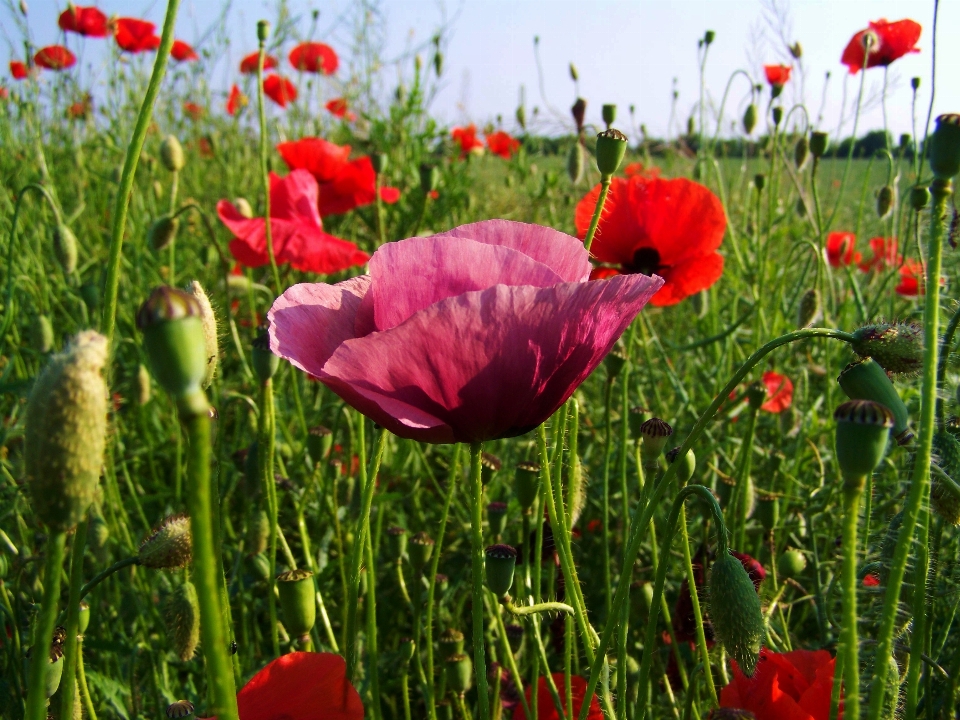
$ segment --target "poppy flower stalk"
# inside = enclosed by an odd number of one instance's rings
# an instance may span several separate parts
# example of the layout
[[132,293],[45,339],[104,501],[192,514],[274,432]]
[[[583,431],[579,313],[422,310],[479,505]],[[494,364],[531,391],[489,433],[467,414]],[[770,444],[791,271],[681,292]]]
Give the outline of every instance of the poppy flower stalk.
[[584,248],[589,251],[595,235],[614,174],[621,163],[625,153],[627,144],[627,137],[618,130],[610,129],[597,135],[597,164],[601,174],[601,189],[590,225],[584,241]]
[[480,720],[488,720],[490,716],[484,641],[485,629],[483,614],[484,602],[484,552],[482,530],[482,507],[483,489],[481,477],[482,473],[482,442],[472,442],[470,446],[471,467],[470,478],[471,508],[472,609],[474,666],[477,685],[477,712]]
[[260,162],[265,198],[265,240],[276,293],[279,295],[282,291],[278,268],[274,251],[270,217],[270,182],[268,160],[268,136],[266,122],[264,87],[264,68],[266,56],[266,42],[269,36],[270,28],[268,21],[262,20],[257,23],[257,30],[259,46],[257,64],[257,82],[258,108],[260,132]]

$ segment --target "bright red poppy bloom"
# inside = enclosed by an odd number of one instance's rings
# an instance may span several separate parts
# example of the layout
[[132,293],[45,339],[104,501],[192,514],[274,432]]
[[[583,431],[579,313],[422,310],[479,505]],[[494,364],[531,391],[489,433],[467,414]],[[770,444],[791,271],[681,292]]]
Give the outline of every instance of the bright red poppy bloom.
[[792,67],[784,65],[765,65],[764,70],[767,81],[771,86],[783,86],[789,81]]
[[[733,680],[720,691],[720,707],[751,711],[757,720],[829,720],[835,660],[826,650],[799,650],[779,654],[762,647],[755,674],[748,679],[733,660]],[[837,719],[842,720],[842,710]]]
[[[537,697],[538,707],[538,720],[556,720],[560,717],[554,705],[553,698],[545,677],[539,677]],[[573,703],[573,717],[577,717],[581,709],[587,688],[587,681],[579,676],[571,675],[571,684]],[[592,698],[587,716],[587,720],[603,720],[603,714],[595,694]],[[566,693],[565,673],[561,672],[556,672],[552,676],[561,698],[565,703]],[[527,720],[521,702],[514,707],[513,720]],[[529,686],[525,692],[528,702],[532,699]]]
[[[723,257],[716,251],[722,242],[726,226],[725,214],[720,200],[706,187],[690,180],[653,178],[636,175],[628,179],[614,178],[591,250],[596,259],[609,265],[619,265],[618,273],[658,274],[666,282],[651,302],[656,306],[674,305],[690,295],[710,287],[719,279],[723,271]],[[585,238],[600,191],[599,183],[578,203],[575,214],[575,224],[579,237]]]
[[899,284],[895,287],[895,292],[903,296],[911,297],[919,295],[923,293],[922,282],[924,274],[924,269],[922,263],[913,259],[907,259],[899,269],[900,280]]
[[172,46],[170,54],[177,62],[194,61],[200,59],[194,49],[188,44],[180,40],[175,40]]
[[27,78],[30,73],[30,69],[27,64],[19,61],[10,61],[9,66],[12,78],[16,80],[22,80]]
[[297,96],[297,89],[289,79],[276,74],[271,74],[264,79],[263,84],[264,93],[277,104],[281,107],[285,108],[287,104],[296,100]]
[[184,113],[195,121],[200,119],[206,112],[204,107],[196,103],[189,101],[185,101],[182,106]]
[[787,377],[772,371],[767,371],[762,376],[762,381],[766,388],[767,400],[761,405],[760,410],[772,413],[779,413],[789,408],[792,403],[794,387],[792,381]]
[[[275,258],[278,264],[290,263],[296,270],[326,274],[337,272],[350,267],[365,264],[369,257],[352,243],[339,239],[324,232],[321,218],[317,210],[318,185],[313,177],[305,171],[295,170],[283,178],[271,173],[271,228]],[[269,262],[265,236],[265,220],[261,218],[248,219],[229,201],[221,200],[216,207],[220,219],[235,236],[229,246],[231,253],[242,264],[248,267],[259,267]]]
[[399,189],[394,187],[380,187],[380,195],[381,201],[387,204],[393,204],[400,200],[401,194]]
[[328,45],[318,42],[303,42],[293,48],[289,55],[289,61],[292,67],[302,72],[308,72],[329,75],[337,70],[339,62],[336,52]]
[[45,47],[39,50],[34,57],[34,63],[38,66],[49,70],[60,71],[71,67],[76,64],[76,57],[70,50],[65,47],[57,45]]
[[456,127],[451,130],[451,135],[456,143],[460,146],[460,157],[465,158],[471,153],[483,153],[484,144],[477,138],[477,129],[473,123],[466,127]]
[[84,36],[101,38],[108,36],[108,23],[107,16],[96,7],[83,7],[70,4],[59,16],[58,25],[64,31],[77,33]]
[[330,100],[325,104],[325,108],[332,114],[337,117],[343,118],[346,114],[348,110],[348,106],[346,100],[343,98],[335,98]]
[[897,238],[887,238],[877,237],[869,240],[869,244],[873,254],[871,258],[861,261],[858,265],[861,271],[866,272],[874,270],[881,270],[894,267],[899,266],[902,258],[898,252]]
[[497,131],[486,136],[486,144],[490,152],[505,159],[509,159],[520,149],[520,142],[512,137],[504,131]]
[[229,115],[234,116],[248,103],[248,99],[246,95],[240,91],[239,87],[235,84],[233,84],[226,104],[226,110]]
[[825,249],[828,262],[833,267],[848,266],[855,263],[859,264],[862,258],[861,254],[855,251],[856,237],[854,233],[833,231],[829,234],[826,243]]
[[114,24],[114,37],[120,49],[133,54],[154,50],[159,47],[160,39],[155,34],[155,25],[150,22],[134,18],[117,18]]
[[[890,23],[882,19],[875,22],[870,22],[868,29],[861,30],[852,37],[842,54],[841,62],[848,66],[850,74],[855,74],[865,67],[887,66],[906,54],[921,52],[916,46],[923,28],[913,20],[906,19]],[[869,42],[869,51],[864,43]]]
[[[258,61],[259,53],[255,52],[246,56],[241,60],[240,67],[241,74],[256,74],[258,66]],[[276,58],[267,54],[264,59],[264,70],[270,70],[278,67],[278,62]]]

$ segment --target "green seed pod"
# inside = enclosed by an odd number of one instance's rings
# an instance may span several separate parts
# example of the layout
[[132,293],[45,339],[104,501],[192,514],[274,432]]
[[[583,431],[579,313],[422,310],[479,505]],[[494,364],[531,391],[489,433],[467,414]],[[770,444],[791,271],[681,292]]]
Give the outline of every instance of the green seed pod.
[[756,495],[756,501],[754,517],[759,520],[765,531],[769,532],[776,526],[779,520],[779,502],[776,496],[763,493]]
[[517,499],[524,513],[529,514],[534,503],[538,497],[541,483],[540,476],[541,469],[539,464],[530,462],[524,462],[517,465],[515,473],[515,491]]
[[147,236],[147,240],[149,244],[155,251],[159,252],[166,249],[174,242],[179,228],[180,219],[166,213],[152,223],[148,230]]
[[511,651],[515,654],[520,650],[524,635],[524,629],[522,625],[514,624],[507,624],[504,629],[506,634]]
[[585,164],[585,154],[584,149],[580,142],[575,141],[568,154],[566,167],[568,176],[572,183],[577,186],[583,177]]
[[742,119],[743,128],[746,135],[751,135],[756,126],[758,118],[758,110],[756,104],[750,103],[747,108]]
[[181,660],[185,662],[191,659],[195,652],[199,639],[200,622],[199,617],[198,600],[195,587],[191,582],[185,581],[182,585],[178,586],[167,599],[164,609],[164,619],[169,639],[173,646],[173,650]]
[[176,399],[186,399],[201,392],[201,385],[207,374],[207,353],[200,307],[196,299],[188,293],[166,286],[160,286],[154,290],[138,311],[137,324],[143,335],[143,342],[148,361],[154,376],[162,387]]
[[375,152],[370,155],[371,164],[373,167],[375,173],[379,175],[385,172],[389,163],[389,159],[387,155],[383,153]]
[[805,555],[799,550],[795,549],[787,549],[781,556],[777,565],[777,571],[782,578],[796,578],[804,572],[807,563]]
[[265,43],[269,37],[271,28],[270,23],[265,20],[259,20],[257,23],[257,32],[258,42]]
[[473,674],[473,663],[469,656],[461,653],[457,655],[447,658],[445,672],[447,684],[449,689],[461,696],[468,691],[472,686]]
[[390,526],[386,531],[389,544],[391,550],[391,554],[397,563],[401,562],[407,550],[407,546],[408,538],[406,530],[402,527],[398,526]]
[[181,568],[189,564],[192,556],[192,538],[189,518],[183,514],[166,517],[142,543],[138,552],[138,564],[149,568],[160,569]]
[[481,481],[483,486],[488,485],[495,475],[502,467],[502,461],[496,456],[491,453],[485,452],[481,454]]
[[608,130],[612,124],[613,124],[616,118],[616,114],[617,106],[614,104],[602,104],[602,118]]
[[208,297],[203,288],[198,281],[193,280],[185,290],[195,298],[200,310],[200,318],[203,330],[204,342],[206,353],[206,374],[202,383],[204,389],[208,388],[216,375],[219,355],[217,319]]
[[760,600],[752,581],[740,561],[732,555],[725,552],[719,556],[712,566],[709,582],[710,609],[715,635],[748,678],[753,676],[764,636],[764,624]]
[[415,534],[410,540],[408,546],[408,552],[410,561],[415,573],[419,575],[423,570],[430,558],[432,554],[435,542],[426,532],[421,531]]
[[888,185],[884,185],[877,193],[876,208],[878,218],[882,220],[888,217],[892,209],[894,202],[894,195],[892,187]]
[[764,188],[765,184],[765,175],[761,173],[757,173],[754,178],[754,186],[757,191],[761,193]]
[[185,158],[183,149],[180,143],[176,137],[172,135],[167,135],[160,144],[160,158],[162,163],[167,170],[171,172],[179,172],[185,165]]
[[858,328],[853,334],[855,339],[851,342],[851,347],[859,356],[872,358],[887,372],[900,374],[917,372],[922,368],[923,358],[924,334],[921,326],[910,323],[877,323]]
[[515,114],[516,119],[518,124],[522,130],[526,130],[526,113],[525,108],[522,104],[517,107]]
[[316,602],[314,595],[313,573],[302,568],[285,572],[277,576],[277,586],[282,613],[282,620],[285,627],[292,636],[300,637],[308,634],[314,625],[316,617]]
[[194,713],[195,709],[193,704],[187,700],[179,700],[167,706],[165,713],[166,717],[171,720],[189,720],[194,717]]
[[438,51],[434,53],[433,60],[434,69],[438,77],[442,74],[444,57],[442,52]]
[[438,641],[441,657],[446,660],[462,653],[464,648],[464,636],[462,632],[452,628],[449,628],[439,635]]
[[676,477],[680,486],[684,486],[692,478],[696,468],[696,458],[693,450],[688,450],[682,459],[678,459],[680,448],[679,446],[667,452],[665,457],[670,465],[679,462]]
[[248,200],[242,197],[239,197],[234,200],[234,205],[242,216],[248,219],[254,218],[254,211]]
[[809,142],[806,136],[801,136],[796,143],[794,150],[795,167],[799,170],[803,168],[808,158],[809,150]]
[[420,165],[419,169],[420,183],[421,189],[425,195],[436,189],[439,181],[439,170],[433,165],[424,163]]
[[54,340],[54,334],[52,324],[48,316],[41,314],[36,316],[30,326],[29,330],[30,344],[33,350],[41,354],[46,354],[52,351]]
[[886,373],[875,360],[870,358],[849,364],[838,377],[838,383],[848,397],[852,399],[872,400],[884,406],[893,413],[894,420],[893,433],[899,445],[905,445],[914,437],[908,426],[909,417],[907,409]]
[[82,635],[85,632],[89,625],[90,617],[90,607],[88,603],[82,600],[79,605],[78,624],[78,633]]
[[930,504],[935,513],[952,525],[960,525],[960,496],[956,482],[949,482],[960,477],[960,443],[955,436],[946,431],[936,432],[933,438],[933,452],[935,464],[951,479],[948,480],[937,473],[932,473],[930,491]]
[[607,373],[607,380],[612,381],[619,375],[626,363],[626,358],[621,354],[615,351],[610,351],[604,358],[603,363]]
[[819,292],[815,287],[806,291],[801,298],[798,307],[797,322],[798,328],[802,329],[811,326],[821,315],[821,305]]
[[866,476],[872,473],[881,461],[885,452],[894,422],[892,412],[881,404],[868,400],[849,400],[838,407],[834,413],[836,423],[836,453],[839,466],[847,484],[862,484]]
[[311,428],[308,432],[306,443],[307,449],[310,456],[314,463],[318,463],[328,456],[332,445],[333,438],[332,431],[328,428],[319,425]]
[[929,189],[923,186],[916,186],[911,189],[910,196],[910,200],[911,208],[916,212],[920,212],[928,206],[931,196]]
[[936,120],[936,127],[929,141],[929,151],[928,156],[931,169],[936,179],[947,180],[960,173],[960,114],[953,113],[940,115]]
[[781,122],[783,117],[783,109],[780,105],[773,107],[771,114],[774,125],[778,127]]
[[35,382],[26,410],[24,450],[26,474],[37,516],[52,532],[64,531],[73,527],[80,521],[95,498],[105,450],[107,410],[107,388],[101,373],[107,359],[108,345],[105,337],[93,331],[83,331],[61,353],[53,356]]
[[487,547],[485,551],[485,574],[487,587],[498,597],[502,597],[508,593],[513,582],[517,556],[517,550],[510,545],[500,544]]
[[674,432],[672,427],[660,418],[654,417],[640,424],[639,435],[641,442],[641,454],[644,464],[655,462],[663,451],[667,442]]
[[55,256],[64,273],[68,275],[73,273],[76,269],[78,261],[78,242],[72,230],[65,223],[59,223],[54,230],[52,241]]
[[508,507],[506,502],[490,502],[487,507],[487,514],[490,533],[494,538],[498,538],[504,533],[508,519],[507,512]]
[[246,552],[251,555],[258,555],[266,551],[269,535],[270,525],[268,515],[262,510],[256,510],[248,522],[244,546]]
[[810,153],[816,158],[823,157],[826,152],[828,145],[828,136],[827,132],[815,131],[810,134]]

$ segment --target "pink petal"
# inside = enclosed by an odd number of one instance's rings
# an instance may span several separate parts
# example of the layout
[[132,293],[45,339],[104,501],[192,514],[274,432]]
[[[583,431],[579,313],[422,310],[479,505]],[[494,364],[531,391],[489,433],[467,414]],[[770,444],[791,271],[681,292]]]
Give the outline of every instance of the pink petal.
[[[501,284],[513,286],[524,285],[547,287],[561,283],[561,278],[547,266],[516,250],[463,238],[434,236],[426,238],[417,237],[383,245],[374,254],[370,262],[372,290],[363,304],[373,303],[375,328],[385,330],[398,325],[415,313],[443,299]],[[368,309],[363,307],[361,314],[366,319]]]
[[582,241],[554,229],[537,225],[499,219],[495,219],[460,226],[444,233],[433,236],[434,238],[449,237],[469,238],[478,242],[508,247],[523,253],[553,269],[566,282],[578,282],[588,279],[591,268],[588,251],[584,250]]
[[[401,437],[436,442],[467,442],[520,435],[534,428],[552,414],[601,361],[631,321],[662,284],[661,278],[630,274],[595,283],[565,283],[545,288],[499,285],[445,299],[418,312],[394,328],[347,341],[334,351],[317,376],[348,402]],[[305,323],[298,334],[310,335]],[[418,409],[423,416],[414,416],[409,409]],[[441,425],[428,425],[434,417]]]
[[307,170],[293,170],[287,176],[280,178],[272,172],[270,177],[271,185],[271,218],[276,219],[283,219],[296,220],[302,223],[318,228],[322,228],[322,222],[317,208],[318,196],[318,185],[316,180]]

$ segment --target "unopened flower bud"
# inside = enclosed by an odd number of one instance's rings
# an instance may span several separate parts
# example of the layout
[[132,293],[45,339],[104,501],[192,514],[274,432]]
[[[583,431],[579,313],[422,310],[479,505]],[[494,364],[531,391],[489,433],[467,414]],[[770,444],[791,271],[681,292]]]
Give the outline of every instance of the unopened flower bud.
[[888,185],[884,185],[877,193],[876,209],[878,218],[882,220],[888,217],[892,209],[894,200],[894,195],[892,187]]
[[90,607],[88,603],[82,600],[79,605],[78,616],[78,633],[82,635],[85,632],[89,625],[90,617]]
[[868,400],[849,400],[838,407],[834,413],[836,423],[836,448],[837,460],[847,486],[851,489],[862,489],[865,477],[872,473],[882,460],[894,422],[892,412],[881,404]]
[[644,422],[649,419],[650,413],[648,409],[640,406],[634,406],[629,409],[627,419],[631,437],[637,442],[641,442],[642,436],[641,430]]
[[755,382],[748,385],[745,393],[750,409],[755,411],[759,409],[765,400],[766,396],[766,389],[763,383]]
[[809,142],[805,136],[801,136],[796,143],[794,150],[794,155],[795,165],[798,170],[802,169],[806,162],[808,157],[809,147]]
[[194,713],[195,709],[193,704],[187,700],[179,700],[167,706],[165,713],[167,718],[171,720],[189,720],[194,717]]
[[260,43],[265,43],[269,37],[270,33],[270,23],[266,20],[259,20],[257,23],[257,38]]
[[168,636],[178,657],[185,662],[192,658],[196,649],[199,639],[200,622],[197,593],[194,586],[190,581],[186,581],[176,588],[166,601],[163,614]]
[[640,425],[641,451],[643,462],[647,464],[655,461],[663,451],[667,442],[673,433],[673,428],[660,418],[654,417],[647,420]]
[[184,568],[190,561],[192,556],[192,538],[189,518],[183,514],[166,517],[142,543],[138,552],[138,565],[156,569]]
[[[773,107],[771,115],[774,125],[778,127],[783,117],[783,109],[780,105]],[[773,86],[776,87],[783,87],[781,86]]]
[[585,152],[583,146],[579,141],[575,141],[568,154],[566,167],[568,176],[574,185],[578,184],[583,176],[585,165]]
[[407,666],[414,656],[416,651],[416,645],[413,639],[408,637],[404,637],[400,641],[399,655],[402,663]]
[[754,103],[750,103],[745,112],[742,121],[744,131],[746,135],[751,135],[757,123],[758,117],[758,111],[757,107]]
[[503,533],[506,527],[508,517],[507,514],[508,505],[503,502],[490,502],[487,507],[487,512],[490,534],[496,538],[500,537]]
[[706,45],[710,45],[714,42],[716,34],[713,30],[706,30],[703,40]]
[[815,131],[810,134],[810,153],[816,158],[823,157],[826,152],[828,144],[828,136],[827,132]]
[[424,569],[432,554],[435,542],[426,532],[421,531],[415,534],[410,540],[408,546],[408,552],[410,561],[415,573],[419,575]]
[[871,400],[880,404],[892,412],[894,420],[893,433],[899,445],[906,445],[913,437],[908,424],[909,417],[906,407],[883,368],[871,358],[848,364],[838,378],[838,383],[849,398],[856,399]]
[[935,178],[942,180],[947,180],[960,173],[960,114],[956,113],[939,115],[936,120],[936,127],[929,141],[929,162]]
[[765,184],[765,175],[761,173],[757,173],[754,178],[754,185],[757,191],[761,193],[764,188]]
[[921,82],[921,77],[911,77],[911,88],[915,91],[919,89]]
[[521,129],[526,130],[526,113],[524,105],[520,104],[516,110],[515,115],[517,122]]
[[769,532],[776,526],[779,520],[779,502],[777,496],[763,493],[756,495],[755,511],[752,516],[760,522],[765,531]]
[[678,483],[683,487],[692,477],[696,468],[696,457],[692,450],[687,450],[685,454],[682,458],[679,457],[680,447],[678,446],[667,452],[665,457],[670,465],[678,464],[676,476]]
[[621,354],[615,351],[610,351],[604,358],[603,363],[607,371],[607,378],[608,382],[613,381],[621,372],[626,362],[626,358]]
[[371,166],[372,165],[375,173],[379,175],[383,173],[388,168],[389,158],[385,153],[375,152],[370,155]]
[[76,270],[78,259],[78,243],[76,237],[70,228],[64,223],[59,223],[55,228],[53,234],[53,246],[55,256],[65,275],[70,275]]
[[165,250],[175,239],[178,231],[180,222],[178,217],[167,214],[160,217],[151,224],[147,233],[147,241],[154,250],[159,251]]
[[167,135],[160,144],[160,158],[162,163],[167,170],[171,172],[179,172],[185,165],[185,158],[183,149],[178,139],[172,135]]
[[922,328],[917,324],[901,323],[877,323],[860,327],[853,333],[854,339],[851,343],[851,349],[861,357],[871,357],[887,372],[898,374],[908,374],[917,372],[923,367],[924,335]]
[[777,564],[777,570],[779,575],[783,578],[797,578],[805,570],[807,563],[806,557],[800,550],[794,549],[788,549],[780,557]]
[[726,551],[717,558],[712,567],[709,582],[710,612],[716,637],[730,654],[747,677],[752,677],[755,671],[764,635],[764,623],[759,596],[753,583],[740,561]]
[[29,338],[31,347],[38,353],[42,354],[46,354],[52,351],[54,340],[54,333],[51,321],[48,316],[44,314],[40,314],[35,317],[32,322],[29,329]]
[[569,71],[571,78],[574,82],[578,81],[579,77],[577,69],[573,62],[570,62],[569,67]]
[[604,104],[602,107],[602,118],[608,130],[615,120],[617,107],[615,104]]
[[306,441],[307,450],[314,463],[320,462],[323,458],[327,457],[332,447],[333,437],[332,431],[324,426],[318,425],[309,429]]
[[285,572],[277,576],[277,586],[282,614],[282,621],[287,631],[293,636],[302,636],[308,634],[314,626],[316,615],[316,601],[314,595],[313,573],[302,568]]
[[516,465],[515,476],[515,491],[517,499],[524,513],[529,513],[539,494],[541,481],[540,476],[541,469],[539,464],[530,462],[523,462]]
[[443,53],[437,49],[433,56],[433,63],[435,72],[438,77],[442,74],[443,69],[444,57]]
[[36,380],[27,405],[24,444],[25,468],[35,511],[40,520],[53,532],[64,531],[73,527],[80,521],[95,498],[105,449],[108,394],[102,371],[107,359],[108,347],[106,338],[93,331],[83,331],[61,353],[54,355]]
[[802,46],[800,42],[796,41],[792,46],[789,46],[789,50],[791,55],[794,59],[798,59],[802,58],[803,52]]
[[461,654],[464,648],[464,637],[463,633],[453,628],[449,628],[439,635],[438,642],[441,656],[445,659]]
[[266,513],[262,510],[257,510],[249,520],[245,536],[244,549],[247,554],[257,555],[266,551],[268,542],[270,526],[269,519]]
[[597,165],[602,178],[608,178],[615,174],[621,163],[625,154],[627,146],[627,137],[620,131],[612,128],[598,134],[597,139],[596,155]]
[[916,212],[921,212],[929,203],[931,196],[929,189],[924,186],[916,186],[911,189],[910,196],[910,200],[911,208]]
[[219,356],[218,333],[217,319],[207,295],[203,288],[198,281],[194,280],[187,286],[186,291],[196,299],[199,308],[206,352],[206,373],[201,386],[205,389],[209,387],[216,374]]
[[508,593],[513,583],[517,554],[517,550],[510,545],[500,544],[487,547],[485,551],[485,575],[487,587],[498,597],[502,597]]
[[422,192],[426,195],[436,189],[439,179],[439,171],[434,165],[428,164],[421,164],[419,168],[420,184]]
[[461,653],[448,658],[446,661],[445,674],[448,688],[454,692],[461,696],[468,691],[472,686],[473,674],[473,664],[471,658],[467,655]]
[[798,306],[797,323],[798,328],[806,328],[813,324],[821,315],[821,307],[819,291],[814,287],[804,292],[801,298]]

